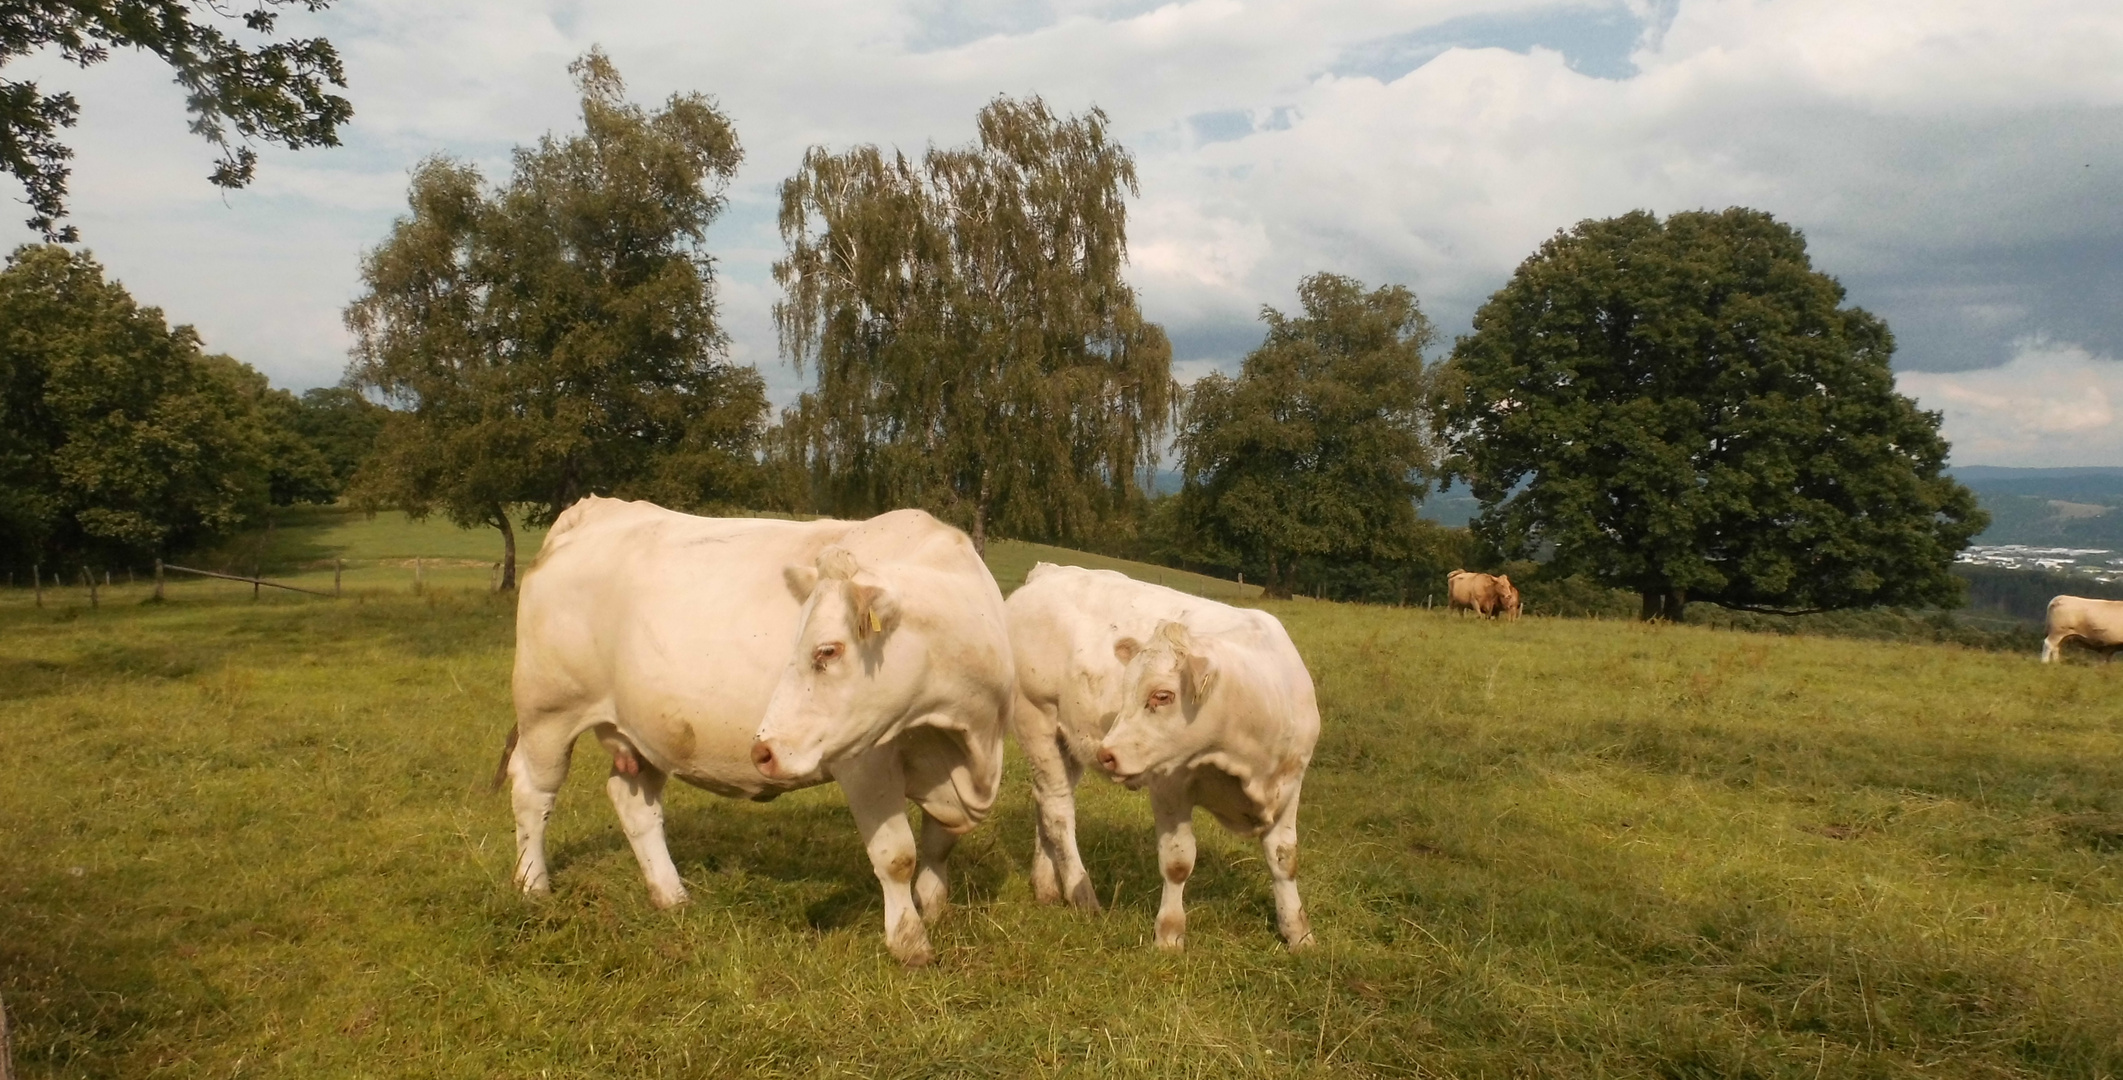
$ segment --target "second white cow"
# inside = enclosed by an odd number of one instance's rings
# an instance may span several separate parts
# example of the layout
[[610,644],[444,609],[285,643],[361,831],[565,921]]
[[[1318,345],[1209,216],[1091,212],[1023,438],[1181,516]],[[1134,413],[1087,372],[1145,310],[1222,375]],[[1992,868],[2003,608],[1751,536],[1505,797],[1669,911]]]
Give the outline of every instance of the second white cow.
[[1301,785],[1319,732],[1319,718],[1312,680],[1287,633],[1274,617],[1130,579],[1123,574],[1041,563],[1006,603],[1020,691],[1011,723],[1031,764],[1039,818],[1032,879],[1036,898],[1096,910],[1099,904],[1076,845],[1074,790],[1084,768],[1094,763],[1131,788],[1149,790],[1164,884],[1155,932],[1160,948],[1182,948],[1186,921],[1182,893],[1196,861],[1191,812],[1198,805],[1242,836],[1260,837],[1272,884],[1279,932],[1292,949],[1312,944],[1312,933],[1297,890],[1297,818]]

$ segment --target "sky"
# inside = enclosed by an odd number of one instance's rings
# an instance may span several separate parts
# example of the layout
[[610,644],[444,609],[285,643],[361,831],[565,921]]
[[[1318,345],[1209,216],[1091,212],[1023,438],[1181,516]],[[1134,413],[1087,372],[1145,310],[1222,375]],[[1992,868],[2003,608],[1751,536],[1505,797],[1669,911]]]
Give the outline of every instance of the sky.
[[923,148],[971,141],[976,111],[995,96],[1037,94],[1062,113],[1101,107],[1141,175],[1129,217],[1130,281],[1174,341],[1177,378],[1230,369],[1261,339],[1261,306],[1292,308],[1299,279],[1321,269],[1412,288],[1449,342],[1542,240],[1586,218],[1743,205],[1767,211],[1804,232],[1814,263],[1895,330],[1897,387],[1942,415],[1956,465],[2123,465],[2123,5],[2107,0],[1632,0],[1568,4],[1421,0],[1319,4],[1192,0],[787,0],[777,3],[341,0],[323,14],[286,13],[283,33],[328,35],[345,58],[355,116],[340,148],[291,152],[263,146],[256,184],[227,194],[205,182],[215,151],[187,132],[180,91],[153,59],[126,53],[84,73],[42,56],[9,69],[81,100],[70,205],[86,246],[136,297],[294,390],[338,381],[350,342],[339,315],[359,289],[358,262],[402,213],[409,169],[426,155],[449,154],[505,181],[511,148],[580,126],[568,61],[601,45],[645,105],[691,90],[710,94],[733,120],[747,155],[710,238],[733,359],[760,367],[777,404],[793,401],[803,382],[777,353],[773,325],[776,190],[810,146]]

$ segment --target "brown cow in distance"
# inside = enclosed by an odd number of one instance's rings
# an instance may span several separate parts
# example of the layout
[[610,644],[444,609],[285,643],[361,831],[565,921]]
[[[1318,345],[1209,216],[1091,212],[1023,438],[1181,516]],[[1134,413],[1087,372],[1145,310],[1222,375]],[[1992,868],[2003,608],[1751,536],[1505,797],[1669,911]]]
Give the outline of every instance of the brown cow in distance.
[[1471,610],[1482,616],[1493,618],[1503,614],[1515,619],[1519,615],[1521,606],[1519,593],[1506,575],[1493,575],[1456,569],[1448,577],[1448,611]]

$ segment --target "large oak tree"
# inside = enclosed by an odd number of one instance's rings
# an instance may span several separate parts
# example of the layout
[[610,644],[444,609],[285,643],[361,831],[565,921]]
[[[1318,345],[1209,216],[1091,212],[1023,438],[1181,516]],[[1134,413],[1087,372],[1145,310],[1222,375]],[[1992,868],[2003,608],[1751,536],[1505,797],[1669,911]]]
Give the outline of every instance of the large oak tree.
[[1160,328],[1142,319],[1133,290],[1120,275],[1126,256],[1126,196],[1137,190],[1133,159],[1109,137],[1104,113],[1057,117],[1041,100],[998,98],[980,111],[975,145],[931,149],[918,161],[868,145],[837,154],[814,148],[782,190],[781,230],[789,252],[773,271],[786,292],[775,310],[785,352],[817,378],[789,420],[824,509],[861,514],[898,506],[922,506],[967,528],[982,546],[990,529],[1019,537],[1081,540],[1130,526],[1144,499],[1138,475],[1154,461],[1171,407],[1170,347]]
[[1884,321],[1845,305],[1836,280],[1813,269],[1801,234],[1760,211],[1737,209],[1657,217],[1645,211],[1581,224],[1548,240],[1476,314],[1473,334],[1460,340],[1439,384],[1453,472],[1466,479],[1483,506],[1474,531],[1509,553],[1527,555],[1552,548],[1554,568],[1639,593],[1643,617],[1677,619],[1692,599],[1742,610],[1792,613],[1884,604],[1950,604],[1959,596],[1950,561],[1987,522],[1970,492],[1942,472],[1948,450],[1938,418],[1895,391],[1889,364],[1895,343]]
[[409,195],[411,212],[362,263],[365,292],[345,312],[356,339],[348,384],[380,393],[395,407],[353,489],[370,505],[396,505],[418,516],[438,509],[457,525],[497,527],[505,540],[504,588],[515,584],[514,512],[542,524],[592,492],[645,497],[683,507],[723,507],[747,497],[767,406],[758,371],[728,362],[704,234],[725,205],[721,192],[742,156],[729,120],[701,94],[674,95],[654,113],[626,101],[619,73],[595,50],[570,67],[580,87],[584,132],[517,150],[510,184],[490,191],[472,166],[437,157],[416,169]]

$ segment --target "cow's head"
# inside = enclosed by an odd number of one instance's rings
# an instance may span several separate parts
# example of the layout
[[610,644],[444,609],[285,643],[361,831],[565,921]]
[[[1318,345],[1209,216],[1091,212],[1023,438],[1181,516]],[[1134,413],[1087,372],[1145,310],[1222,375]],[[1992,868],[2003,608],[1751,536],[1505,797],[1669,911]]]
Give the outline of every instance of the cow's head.
[[1496,583],[1496,593],[1499,611],[1507,613],[1515,618],[1519,613],[1521,605],[1520,594],[1507,575],[1497,575],[1495,579]]
[[813,566],[789,566],[783,571],[788,588],[803,604],[792,655],[770,699],[751,751],[756,768],[771,779],[799,779],[817,774],[826,763],[867,749],[885,736],[904,715],[921,675],[917,644],[903,640],[901,603],[891,584],[872,571],[859,566],[853,553],[834,545],[821,552]]
[[1114,646],[1115,655],[1124,665],[1121,708],[1096,757],[1106,771],[1129,786],[1137,786],[1151,774],[1182,763],[1205,738],[1193,737],[1190,727],[1195,724],[1218,679],[1218,666],[1203,642],[1193,637],[1183,622],[1162,621],[1148,643],[1122,637]]

